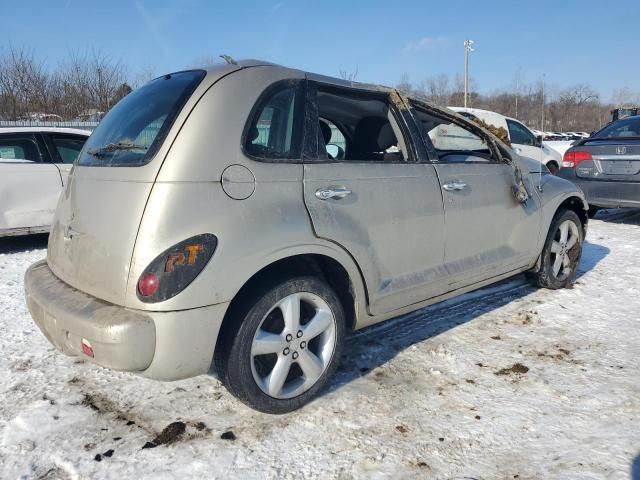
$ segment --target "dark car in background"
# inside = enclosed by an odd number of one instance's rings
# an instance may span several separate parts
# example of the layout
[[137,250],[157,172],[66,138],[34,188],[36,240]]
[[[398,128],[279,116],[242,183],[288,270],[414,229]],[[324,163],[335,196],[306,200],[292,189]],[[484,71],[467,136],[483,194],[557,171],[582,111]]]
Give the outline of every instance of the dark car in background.
[[601,208],[640,207],[640,116],[631,116],[611,123],[590,137],[578,142],[565,152],[561,169],[559,175],[577,184],[583,191],[590,206],[589,212],[591,217]]

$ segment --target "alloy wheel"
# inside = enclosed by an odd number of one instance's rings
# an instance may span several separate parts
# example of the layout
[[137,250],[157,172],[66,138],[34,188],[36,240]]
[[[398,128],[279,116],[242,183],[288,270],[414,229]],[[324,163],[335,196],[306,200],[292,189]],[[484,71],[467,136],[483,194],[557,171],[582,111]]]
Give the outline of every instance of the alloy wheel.
[[263,392],[276,399],[288,399],[298,396],[310,389],[320,378],[330,364],[336,346],[336,319],[328,304],[320,297],[307,291],[288,295],[272,307],[262,320],[254,336],[251,348],[251,368],[254,380]]
[[559,225],[550,247],[552,273],[557,279],[562,281],[572,274],[577,259],[576,254],[579,250],[579,240],[580,236],[578,227],[572,220],[566,220]]

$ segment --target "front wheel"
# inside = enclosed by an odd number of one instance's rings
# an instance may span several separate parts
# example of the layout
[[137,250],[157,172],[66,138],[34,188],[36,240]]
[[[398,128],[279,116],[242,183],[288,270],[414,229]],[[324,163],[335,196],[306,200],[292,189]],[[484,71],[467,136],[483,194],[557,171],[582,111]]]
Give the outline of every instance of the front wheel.
[[216,366],[227,389],[236,397],[253,408],[266,413],[285,413],[299,408],[312,399],[336,369],[345,335],[345,320],[342,306],[335,292],[323,281],[314,277],[292,278],[257,294],[247,302],[248,308],[235,319],[241,322],[236,334],[225,337],[221,351],[216,356]]
[[553,289],[563,288],[569,286],[575,277],[581,256],[584,234],[581,221],[575,212],[568,210],[561,210],[555,216],[550,227],[541,256],[539,268],[530,274],[536,284],[541,287]]

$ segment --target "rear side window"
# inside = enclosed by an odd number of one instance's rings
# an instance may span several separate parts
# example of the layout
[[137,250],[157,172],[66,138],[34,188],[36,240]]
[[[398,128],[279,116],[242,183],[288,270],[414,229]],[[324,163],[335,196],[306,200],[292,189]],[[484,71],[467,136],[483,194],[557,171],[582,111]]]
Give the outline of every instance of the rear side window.
[[88,137],[84,137],[68,135],[49,135],[57,152],[60,161],[65,164],[72,164],[77,158],[85,142]]
[[245,151],[251,156],[260,159],[294,159],[300,157],[300,132],[299,119],[300,103],[299,84],[287,81],[268,89],[255,111],[246,131],[245,142]]
[[534,146],[535,144],[535,138],[531,132],[525,127],[521,124],[517,122],[511,120],[507,120],[507,123],[509,131],[509,135],[512,143],[515,144]]
[[103,119],[86,143],[77,163],[83,166],[138,166],[146,164],[153,156],[158,149],[176,117],[188,99],[205,75],[205,71],[195,70],[175,73],[158,78],[137,89],[122,99]]
[[41,155],[35,137],[29,134],[24,135],[0,135],[0,163],[29,163],[41,161]]

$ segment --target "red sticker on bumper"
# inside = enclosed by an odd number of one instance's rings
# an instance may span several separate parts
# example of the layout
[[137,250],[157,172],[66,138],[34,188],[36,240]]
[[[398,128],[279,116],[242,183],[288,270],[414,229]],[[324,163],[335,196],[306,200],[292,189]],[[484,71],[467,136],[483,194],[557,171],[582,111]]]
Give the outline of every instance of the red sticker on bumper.
[[93,349],[89,342],[87,340],[83,339],[82,338],[81,345],[81,346],[83,353],[91,358],[94,358],[94,354]]

